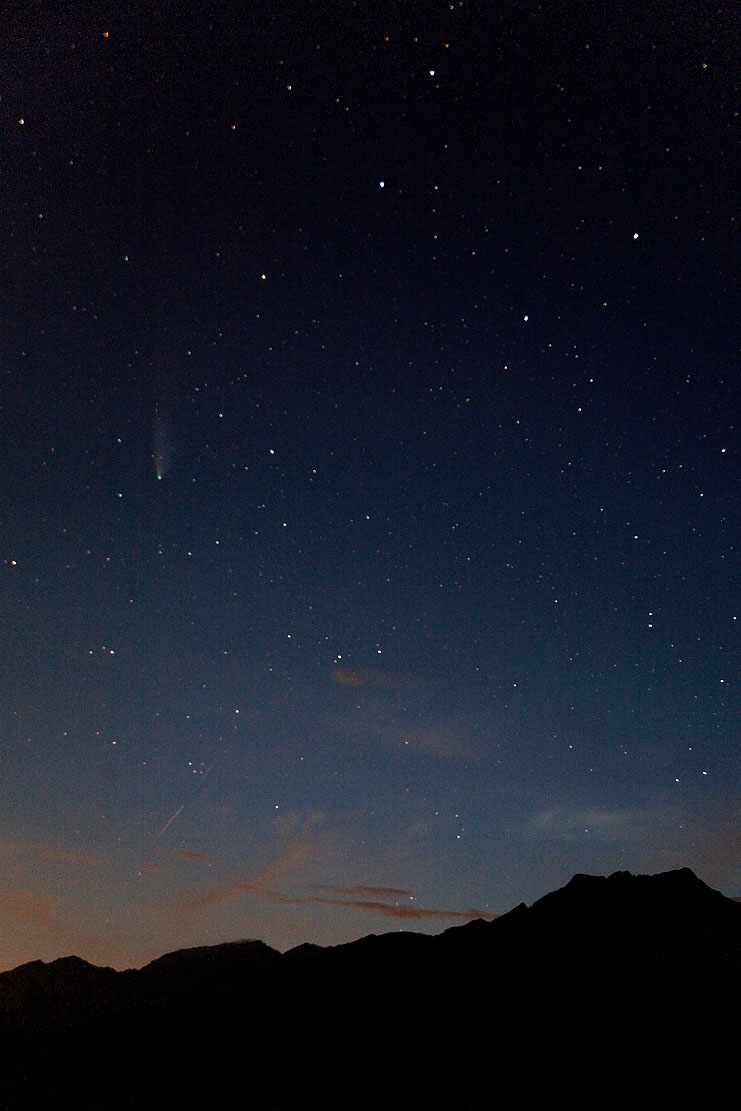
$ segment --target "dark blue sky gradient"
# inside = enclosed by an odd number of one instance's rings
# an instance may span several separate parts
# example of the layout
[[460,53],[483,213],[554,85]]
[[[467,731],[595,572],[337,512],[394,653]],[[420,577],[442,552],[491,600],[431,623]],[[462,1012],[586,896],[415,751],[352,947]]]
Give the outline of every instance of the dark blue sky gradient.
[[727,894],[739,894],[738,620],[738,306],[736,24],[733,5],[536,3],[507,4],[382,3],[65,6],[64,13],[19,2],[0,54],[5,162],[0,431],[5,450],[0,504],[1,616],[6,641],[0,707],[0,967],[71,952],[123,968],[181,946],[255,935],[282,949],[306,940],[331,943],[396,927],[434,930],[531,900],[580,871],[657,871],[686,864]]

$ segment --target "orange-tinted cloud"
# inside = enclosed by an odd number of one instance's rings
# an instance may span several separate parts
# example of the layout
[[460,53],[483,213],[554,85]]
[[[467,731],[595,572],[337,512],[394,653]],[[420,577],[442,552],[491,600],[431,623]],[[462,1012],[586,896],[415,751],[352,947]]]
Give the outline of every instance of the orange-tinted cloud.
[[374,900],[354,899],[333,899],[321,896],[282,896],[269,892],[264,892],[264,896],[285,905],[311,905],[330,906],[371,911],[386,917],[409,920],[432,919],[463,919],[468,921],[481,918],[492,920],[499,916],[474,909],[460,911],[426,908],[406,903],[397,905]]
[[332,671],[332,679],[340,685],[351,687],[368,687],[392,690],[408,690],[413,688],[415,684],[411,677],[404,675],[397,675],[375,669],[368,668],[358,669],[337,668]]
[[399,889],[392,887],[381,887],[358,885],[350,887],[345,887],[322,884],[310,884],[310,890],[319,891],[340,895],[359,896],[366,895],[393,898],[414,898],[414,893],[405,889]]
[[302,840],[288,846],[271,864],[260,870],[255,878],[255,883],[263,886],[292,873],[316,855],[319,846],[314,842]]
[[363,673],[343,668],[340,668],[333,671],[332,674],[334,681],[343,686],[360,686],[364,685]]
[[212,863],[212,858],[206,854],[190,851],[181,851],[176,854],[178,860],[193,863]]
[[49,896],[43,896],[27,890],[0,893],[0,915],[11,919],[17,922],[29,923],[43,930],[47,930],[54,926],[56,917],[56,907],[54,902]]
[[227,902],[246,894],[260,892],[260,886],[250,882],[235,881],[223,885],[211,887],[200,891],[180,893],[170,897],[166,903],[167,907],[179,913],[187,915],[200,913]]
[[40,849],[40,856],[44,859],[49,860],[68,865],[97,865],[99,862],[93,857],[87,854],[77,852],[62,850]]
[[[477,909],[453,910],[420,906],[415,902],[416,896],[412,891],[391,886],[363,885],[312,884],[305,887],[307,894],[291,894],[279,889],[288,881],[295,890],[296,883],[305,883],[304,870],[307,863],[314,860],[322,848],[322,839],[308,836],[305,828],[298,836],[284,844],[283,850],[271,863],[251,874],[197,890],[184,891],[170,896],[163,904],[163,909],[183,918],[205,912],[224,904],[249,896],[284,906],[312,906],[344,908],[364,911],[399,920],[455,920],[492,919],[498,916]],[[177,853],[178,859],[200,862],[210,862],[210,858],[198,853],[185,852]]]
[[[245,895],[256,895],[271,902],[286,906],[312,906],[337,907],[367,911],[391,918],[405,920],[422,920],[427,919],[454,920],[494,919],[499,916],[476,909],[462,911],[422,907],[409,902],[399,904],[384,902],[379,899],[347,898],[332,898],[322,895],[290,896],[271,890],[262,883],[246,881],[236,881],[197,892],[178,894],[168,899],[167,906],[177,912],[188,914],[199,913]],[[314,885],[313,890],[326,890],[338,892],[353,890],[360,892],[374,891],[393,897],[414,898],[407,892],[391,888],[358,888],[352,889],[334,888],[329,885]]]
[[248,894],[258,894],[268,898],[278,898],[269,889],[270,885],[284,876],[292,874],[317,852],[317,845],[309,841],[302,841],[288,846],[273,862],[257,872],[253,877],[232,881],[198,891],[177,894],[169,898],[165,905],[177,913],[188,915],[202,912]]

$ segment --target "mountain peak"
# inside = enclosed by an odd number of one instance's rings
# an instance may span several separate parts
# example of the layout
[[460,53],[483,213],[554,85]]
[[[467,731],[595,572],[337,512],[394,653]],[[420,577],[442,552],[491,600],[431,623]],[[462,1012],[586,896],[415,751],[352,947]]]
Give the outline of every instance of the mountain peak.
[[633,883],[649,880],[656,884],[669,884],[676,885],[680,884],[686,887],[698,886],[710,890],[695,874],[689,867],[652,874],[633,873],[628,870],[618,870],[606,876],[583,873],[576,873],[565,886],[568,888],[584,886],[588,884],[593,885],[607,884],[616,885],[629,885]]
[[700,953],[712,934],[737,935],[740,920],[734,903],[699,879],[688,867],[651,875],[618,871],[606,877],[577,874],[562,888],[543,896],[529,908],[526,930],[539,934],[545,929],[574,955],[590,953],[596,958],[601,947],[610,944],[615,954],[630,952],[640,936],[645,955],[651,952],[657,957],[662,947],[671,946],[675,952]]
[[576,873],[565,886],[544,896],[533,905],[567,895],[571,898],[626,900],[638,898],[658,898],[677,897],[688,898],[719,897],[719,893],[700,880],[691,869],[687,867],[654,874],[635,874],[625,870],[617,871],[606,876]]
[[149,975],[165,973],[185,974],[210,973],[220,967],[269,966],[280,957],[279,952],[260,940],[246,939],[214,945],[195,947],[173,951],[165,954],[147,964],[141,971]]

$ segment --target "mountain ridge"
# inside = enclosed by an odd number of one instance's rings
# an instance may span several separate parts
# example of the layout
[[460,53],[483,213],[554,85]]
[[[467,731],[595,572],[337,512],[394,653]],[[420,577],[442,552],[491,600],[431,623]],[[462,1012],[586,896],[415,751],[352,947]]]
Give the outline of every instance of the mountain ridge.
[[[490,921],[477,920],[431,935],[405,931],[370,935],[338,946],[301,945],[282,953],[254,939],[173,951],[137,969],[100,968],[76,957],[30,962],[0,975],[0,1030],[5,1048],[0,1070],[0,1107],[153,1108],[161,1106],[242,1108],[250,1103],[287,1111],[312,1095],[331,1108],[375,1108],[385,1092],[393,1106],[525,1108],[542,1099],[567,1098],[571,1107],[731,1107],[741,979],[741,906],[684,869],[653,875],[574,876],[565,886]],[[194,1060],[205,1070],[194,1075]]]

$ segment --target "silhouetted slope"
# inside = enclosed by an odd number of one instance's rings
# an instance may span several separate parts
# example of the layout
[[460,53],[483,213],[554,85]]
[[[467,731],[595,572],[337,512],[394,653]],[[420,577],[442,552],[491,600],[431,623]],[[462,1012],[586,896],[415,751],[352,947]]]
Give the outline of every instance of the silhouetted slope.
[[408,933],[385,934],[330,948],[305,945],[282,955],[259,942],[242,942],[170,953],[141,969],[118,973],[70,957],[47,965],[37,961],[0,976],[0,1030],[3,1035],[0,1106],[7,1108],[293,1108],[309,1101],[331,1109],[415,1106],[425,1108],[530,1108],[546,1101],[582,1108],[728,1108],[736,1106],[737,1002],[741,985],[741,907],[683,870],[654,876],[575,877],[563,888],[491,922],[476,921],[434,937]]
[[21,1027],[43,1029],[55,1021],[68,1022],[71,1015],[79,1011],[87,1013],[103,1005],[117,984],[119,974],[109,968],[99,968],[75,956],[58,959],[47,964],[41,961],[33,961],[8,972],[0,974],[0,1031]]

